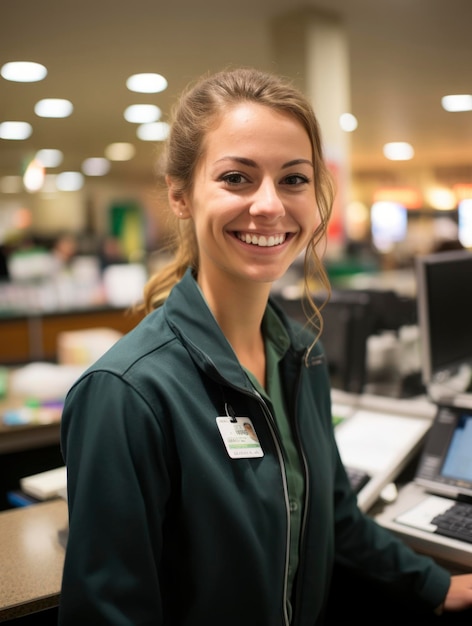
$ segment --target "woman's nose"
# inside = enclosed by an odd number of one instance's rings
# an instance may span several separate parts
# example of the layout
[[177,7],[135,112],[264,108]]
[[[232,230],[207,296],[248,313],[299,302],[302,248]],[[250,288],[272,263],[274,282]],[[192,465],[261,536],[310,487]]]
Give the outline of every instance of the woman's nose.
[[272,180],[266,180],[261,183],[254,195],[252,204],[250,210],[251,215],[263,215],[267,217],[276,218],[283,216],[285,213],[285,207]]

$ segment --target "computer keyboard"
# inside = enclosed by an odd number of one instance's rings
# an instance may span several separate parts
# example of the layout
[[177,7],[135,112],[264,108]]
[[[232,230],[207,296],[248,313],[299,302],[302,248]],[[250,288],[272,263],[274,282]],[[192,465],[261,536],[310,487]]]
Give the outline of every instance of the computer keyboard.
[[453,506],[435,517],[431,520],[431,524],[437,526],[436,533],[441,535],[471,543],[472,543],[472,503],[456,502]]
[[359,492],[367,483],[371,478],[369,474],[363,470],[353,467],[345,466],[345,469],[352,487],[355,493],[359,493]]

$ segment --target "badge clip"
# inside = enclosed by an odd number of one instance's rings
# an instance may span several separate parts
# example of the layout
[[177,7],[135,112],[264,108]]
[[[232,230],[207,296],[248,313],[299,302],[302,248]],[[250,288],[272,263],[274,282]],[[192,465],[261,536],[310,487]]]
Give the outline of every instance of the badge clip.
[[225,403],[225,410],[226,414],[230,419],[231,423],[236,423],[237,421],[236,415],[232,406]]

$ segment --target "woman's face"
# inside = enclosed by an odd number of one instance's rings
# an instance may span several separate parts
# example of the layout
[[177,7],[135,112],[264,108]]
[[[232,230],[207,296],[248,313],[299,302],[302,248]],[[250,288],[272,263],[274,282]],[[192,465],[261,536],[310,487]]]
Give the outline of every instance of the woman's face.
[[170,196],[174,209],[180,216],[190,217],[194,223],[199,252],[199,269],[198,280],[201,285],[208,283],[224,286],[227,282],[270,283],[281,277],[307,244],[320,221],[315,196],[312,148],[308,134],[299,121],[287,114],[276,112],[266,106],[253,103],[243,103],[229,109],[206,136],[203,156],[196,169],[193,190],[183,198],[173,198],[171,182]]

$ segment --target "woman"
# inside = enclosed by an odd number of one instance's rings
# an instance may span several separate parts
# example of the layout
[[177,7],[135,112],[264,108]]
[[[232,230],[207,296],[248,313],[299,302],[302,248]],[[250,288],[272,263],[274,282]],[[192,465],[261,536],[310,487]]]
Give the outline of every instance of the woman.
[[[169,203],[182,229],[173,262],[150,280],[145,295],[146,318],[93,366],[69,392],[63,416],[62,446],[68,469],[70,524],[60,610],[61,624],[271,626],[322,624],[335,559],[376,579],[388,580],[400,596],[415,598],[432,612],[446,599],[446,608],[461,608],[472,602],[469,577],[457,578],[450,587],[450,575],[430,560],[413,553],[359,511],[336,448],[331,421],[329,383],[324,355],[315,333],[288,320],[269,298],[272,285],[306,248],[307,281],[315,268],[326,283],[318,252],[324,240],[333,197],[332,187],[322,156],[318,126],[311,107],[299,92],[277,77],[253,70],[237,70],[206,77],[184,94],[177,108],[168,145],[167,180]],[[248,435],[247,427],[256,432],[257,442]]]

